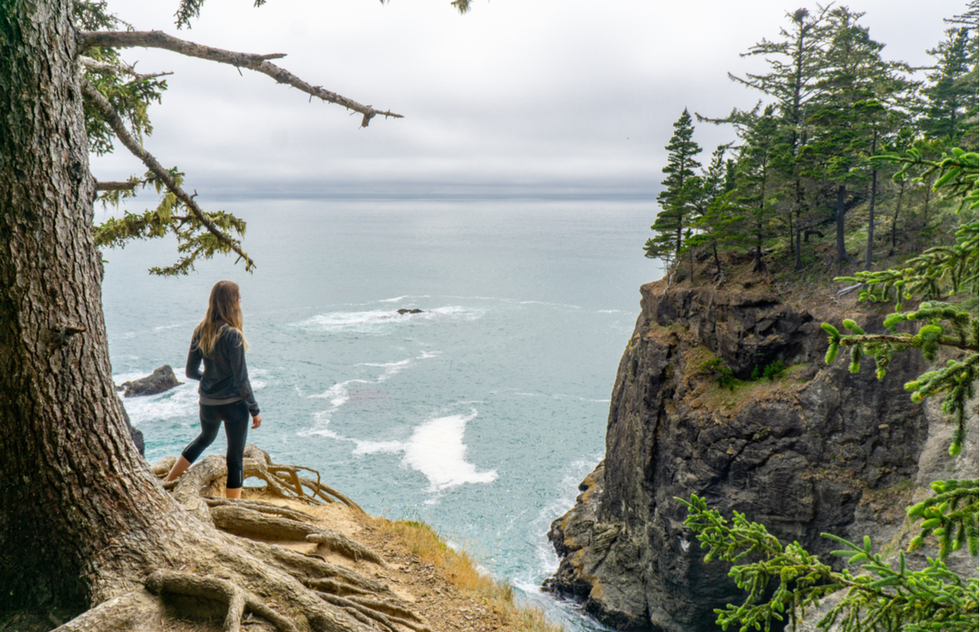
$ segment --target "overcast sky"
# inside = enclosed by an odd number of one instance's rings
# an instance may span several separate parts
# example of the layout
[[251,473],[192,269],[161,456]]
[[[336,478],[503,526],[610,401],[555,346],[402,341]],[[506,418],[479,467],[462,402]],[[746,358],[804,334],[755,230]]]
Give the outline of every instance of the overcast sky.
[[[446,0],[394,0],[383,6],[376,0],[272,0],[256,10],[249,0],[208,0],[191,30],[175,31],[176,0],[109,0],[110,9],[139,30],[161,30],[198,43],[243,52],[288,54],[277,63],[305,80],[366,104],[404,114],[404,120],[374,118],[369,128],[359,129],[360,116],[278,84],[264,75],[161,51],[134,49],[124,55],[142,72],[173,71],[163,103],[150,108],[155,131],[145,145],[166,166],[177,165],[187,173],[185,185],[207,197],[276,196],[509,194],[653,197],[658,189],[672,124],[685,107],[709,116],[725,115],[734,106],[750,108],[761,96],[728,80],[726,72],[740,75],[761,69],[761,60],[738,57],[761,38],[776,39],[788,11],[817,5],[799,0],[629,0],[475,0],[472,12],[460,17]],[[874,39],[886,44],[884,57],[926,66],[932,60],[925,52],[943,38],[944,18],[966,11],[962,0],[853,0],[843,4],[866,14],[862,20]],[[93,160],[92,170],[98,179],[113,180],[146,170],[121,147],[113,156]],[[714,145],[730,140],[730,130],[702,124],[695,130],[706,162]]]

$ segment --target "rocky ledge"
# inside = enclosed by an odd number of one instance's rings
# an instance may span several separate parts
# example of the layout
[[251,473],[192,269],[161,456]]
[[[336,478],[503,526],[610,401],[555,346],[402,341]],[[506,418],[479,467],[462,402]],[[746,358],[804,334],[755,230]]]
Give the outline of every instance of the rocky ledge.
[[[622,359],[611,397],[604,461],[583,481],[575,507],[553,523],[549,536],[561,559],[559,569],[545,585],[553,591],[583,599],[587,612],[616,629],[682,632],[717,630],[714,609],[744,597],[729,578],[727,564],[703,562],[704,553],[683,524],[686,508],[674,499],[696,493],[725,514],[736,510],[765,525],[783,541],[798,541],[813,552],[825,555],[834,545],[818,535],[824,531],[854,538],[868,532],[887,538],[880,525],[899,525],[912,494],[921,455],[930,431],[926,408],[911,403],[902,385],[925,368],[916,353],[895,357],[886,380],[876,380],[873,362],[866,362],[859,373],[851,375],[843,358],[828,368],[823,361],[827,341],[819,323],[855,319],[867,332],[881,331],[881,318],[834,305],[817,313],[789,306],[768,290],[715,291],[709,288],[669,287],[662,281],[641,287],[642,311]],[[768,367],[786,367],[777,377],[739,383],[733,391],[719,384],[719,376],[746,380]]]

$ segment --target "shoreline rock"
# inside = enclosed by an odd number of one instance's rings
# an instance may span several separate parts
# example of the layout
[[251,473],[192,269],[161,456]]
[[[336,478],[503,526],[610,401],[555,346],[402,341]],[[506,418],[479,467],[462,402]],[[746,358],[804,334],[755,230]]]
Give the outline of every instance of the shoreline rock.
[[135,380],[128,381],[116,387],[117,391],[124,391],[124,397],[146,396],[158,394],[164,392],[182,384],[177,379],[172,368],[168,365],[164,365],[154,370],[149,376]]

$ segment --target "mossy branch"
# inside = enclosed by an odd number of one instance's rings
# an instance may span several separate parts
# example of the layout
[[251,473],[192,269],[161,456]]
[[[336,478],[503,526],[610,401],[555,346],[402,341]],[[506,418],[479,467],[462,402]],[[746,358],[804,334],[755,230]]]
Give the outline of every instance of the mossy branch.
[[[124,146],[147,166],[159,188],[165,187],[168,192],[158,209],[152,212],[153,217],[144,216],[140,218],[130,216],[109,230],[109,234],[120,236],[127,227],[135,231],[131,236],[142,238],[159,235],[165,222],[180,237],[183,233],[184,239],[178,248],[179,252],[188,253],[176,264],[168,268],[155,268],[150,271],[163,275],[185,274],[192,268],[197,257],[208,258],[217,252],[234,252],[245,261],[246,270],[250,272],[255,268],[255,263],[242,248],[240,241],[227,232],[233,228],[240,234],[244,233],[245,225],[243,221],[223,212],[212,214],[206,213],[180,185],[180,174],[173,170],[167,170],[129,134],[124,123],[109,101],[88,81],[82,77],[82,89],[87,101],[102,114]],[[185,223],[174,219],[170,214],[178,202],[191,213],[187,220],[190,224],[189,229],[181,234],[180,227]],[[203,229],[199,234],[194,228]]]

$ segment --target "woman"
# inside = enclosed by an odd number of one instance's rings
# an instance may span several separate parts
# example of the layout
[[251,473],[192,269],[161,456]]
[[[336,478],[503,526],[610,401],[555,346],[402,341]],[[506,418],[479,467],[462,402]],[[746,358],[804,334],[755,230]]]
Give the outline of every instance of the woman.
[[[251,427],[256,430],[262,422],[249,382],[244,355],[248,345],[243,334],[239,287],[232,281],[219,281],[212,289],[205,318],[195,327],[186,366],[186,377],[199,381],[201,434],[183,450],[165,480],[173,481],[185,471],[215,439],[220,425],[224,421],[227,440],[227,468],[226,497],[240,499],[243,480],[243,455],[247,435],[249,414],[252,421]],[[204,374],[199,369],[203,360]]]

